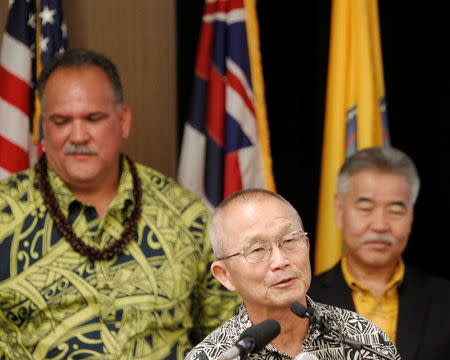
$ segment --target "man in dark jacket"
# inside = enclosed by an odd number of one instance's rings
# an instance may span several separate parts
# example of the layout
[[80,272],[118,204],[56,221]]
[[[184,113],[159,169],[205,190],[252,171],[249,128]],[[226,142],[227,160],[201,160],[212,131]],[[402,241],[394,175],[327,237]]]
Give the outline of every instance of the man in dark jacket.
[[313,278],[308,294],[317,301],[352,310],[371,320],[381,327],[396,345],[403,359],[411,360],[432,359],[450,359],[450,281],[432,276],[404,265],[402,254],[407,245],[413,220],[413,208],[419,192],[420,182],[415,166],[409,157],[400,151],[391,147],[375,147],[362,150],[347,159],[338,174],[337,193],[335,200],[335,212],[337,223],[342,231],[345,247],[342,260],[331,269]]

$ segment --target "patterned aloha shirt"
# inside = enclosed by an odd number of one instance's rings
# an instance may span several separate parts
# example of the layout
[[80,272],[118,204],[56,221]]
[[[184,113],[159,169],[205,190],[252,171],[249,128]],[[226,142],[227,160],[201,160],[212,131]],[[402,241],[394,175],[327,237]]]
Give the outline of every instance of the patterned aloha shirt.
[[[234,315],[239,299],[222,287],[211,275],[210,268],[213,257],[207,232],[210,219],[210,212],[197,197],[157,171],[137,164],[137,168],[143,187],[142,216],[138,224],[138,238],[129,243],[122,254],[110,260],[92,261],[76,252],[55,227],[38,189],[35,169],[30,169],[0,182],[0,359],[170,359],[182,359],[197,342]],[[61,210],[69,219],[77,236],[90,246],[103,247],[120,237],[125,219],[134,207],[132,176],[127,162],[123,160],[119,191],[103,219],[99,219],[94,208],[77,200],[62,180],[49,168],[49,178]],[[95,240],[99,235],[102,241],[99,245]]]
[[[343,334],[397,360],[401,359],[396,348],[383,331],[370,321],[353,312],[332,306],[314,302],[307,296],[308,305],[314,307],[318,314],[324,317],[333,328],[340,329]],[[240,334],[252,325],[244,305],[242,304],[239,309],[239,313],[209,335],[188,354],[185,360],[210,360],[217,359],[238,341]],[[301,353],[314,354],[318,360],[332,359],[337,360],[351,360],[367,359],[380,360],[380,357],[366,350],[354,350],[348,346],[335,342],[327,342],[322,338],[318,329],[310,324],[307,336],[303,342]],[[292,357],[278,350],[273,345],[269,344],[257,353],[249,353],[248,360],[291,360]]]

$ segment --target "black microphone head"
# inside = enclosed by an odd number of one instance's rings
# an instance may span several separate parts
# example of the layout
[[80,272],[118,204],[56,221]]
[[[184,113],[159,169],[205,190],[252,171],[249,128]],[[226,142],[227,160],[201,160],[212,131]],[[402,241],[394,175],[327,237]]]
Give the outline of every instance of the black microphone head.
[[304,318],[308,317],[307,311],[307,307],[300,303],[296,301],[294,302],[292,302],[290,306],[291,311],[296,315],[302,318]]
[[246,338],[250,338],[254,339],[254,347],[252,351],[256,352],[260,350],[276,337],[277,337],[281,330],[279,322],[273,319],[268,319],[257,324],[252,326],[246,330],[240,335],[239,340]]

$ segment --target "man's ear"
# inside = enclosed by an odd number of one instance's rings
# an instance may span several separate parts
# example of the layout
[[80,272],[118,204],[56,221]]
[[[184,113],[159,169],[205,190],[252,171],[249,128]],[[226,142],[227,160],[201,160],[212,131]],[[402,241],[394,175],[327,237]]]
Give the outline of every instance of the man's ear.
[[343,206],[343,199],[339,194],[335,194],[334,201],[334,207],[335,219],[339,229],[342,229]]
[[131,110],[128,105],[123,104],[121,108],[119,118],[120,116],[120,123],[122,135],[122,139],[126,140],[129,136],[131,127],[132,119],[132,114]]
[[235,287],[232,283],[229,273],[223,261],[219,260],[214,262],[213,262],[211,266],[211,271],[214,277],[226,288],[230,291],[232,292],[237,291]]
[[306,244],[309,251],[310,249],[310,241],[308,236],[306,234],[305,236]]

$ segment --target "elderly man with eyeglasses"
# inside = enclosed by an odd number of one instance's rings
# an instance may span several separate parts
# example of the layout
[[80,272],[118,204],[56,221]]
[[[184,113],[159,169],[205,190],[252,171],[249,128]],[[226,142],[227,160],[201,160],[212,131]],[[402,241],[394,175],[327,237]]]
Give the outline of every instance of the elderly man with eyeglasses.
[[[262,189],[247,189],[232,194],[219,205],[212,218],[210,236],[216,261],[211,266],[212,273],[228,290],[239,293],[243,301],[237,314],[223,325],[210,334],[187,355],[186,360],[201,359],[230,359],[238,356],[229,349],[245,346],[240,338],[249,328],[268,319],[274,319],[280,324],[281,332],[268,344],[258,344],[260,348],[239,350],[241,357],[247,356],[251,359],[275,359],[288,360],[308,354],[304,359],[401,359],[395,347],[382,330],[373,323],[353,312],[332,306],[315,302],[306,295],[311,281],[311,269],[309,257],[309,241],[298,213],[291,204],[278,194]],[[294,304],[306,310],[301,314],[294,312]]]

